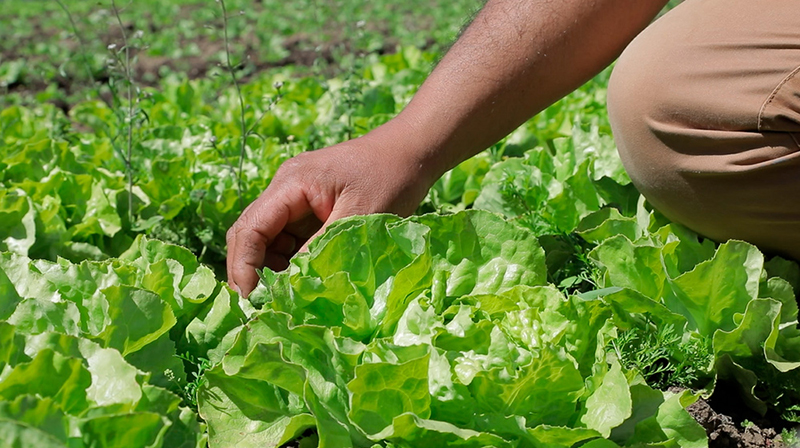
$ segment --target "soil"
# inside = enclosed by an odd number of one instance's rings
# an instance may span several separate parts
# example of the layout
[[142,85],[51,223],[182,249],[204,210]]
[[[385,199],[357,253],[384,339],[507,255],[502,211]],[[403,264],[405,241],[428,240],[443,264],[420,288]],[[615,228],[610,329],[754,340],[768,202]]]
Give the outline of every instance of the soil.
[[[239,80],[243,83],[262,72],[273,68],[288,66],[314,68],[316,74],[330,77],[338,75],[342,70],[338,65],[337,55],[355,53],[359,51],[357,42],[337,28],[325,31],[329,38],[321,42],[320,36],[301,33],[285,36],[282,43],[285,56],[280,59],[265,60],[259,57],[259,49],[263,44],[256,35],[248,34],[231,43],[235,56],[247,55],[237,68]],[[219,69],[219,54],[224,51],[224,41],[199,34],[190,40],[177,42],[178,46],[196,45],[200,54],[176,59],[163,56],[151,56],[145,51],[131,51],[132,73],[136,85],[153,87],[158,85],[166,72],[182,72],[192,79],[206,77],[210,71]],[[75,104],[86,97],[80,94],[90,90],[90,85],[81,67],[77,77],[57,75],[48,81],[33,73],[2,88],[9,93],[18,93],[31,98],[38,93],[45,91],[53,83],[61,94],[48,100],[66,112]],[[77,62],[78,42],[74,39],[57,35],[62,30],[48,29],[37,22],[33,22],[34,33],[20,38],[18,45],[0,45],[0,61],[11,61],[24,58],[28,63],[48,63],[47,55],[33,55],[21,54],[18,50],[32,47],[39,41],[57,41],[60,46],[76,52]],[[92,39],[101,42],[104,49],[109,43],[122,47],[122,34],[120,28],[112,26],[97,33]],[[398,42],[386,26],[370,24],[369,28],[384,35],[384,46],[378,50],[377,54],[390,54],[396,51]],[[100,87],[110,83],[110,73],[104,72],[95,75],[95,80]],[[194,6],[186,5],[180,9],[179,17],[188,19]],[[128,36],[134,32],[133,23],[124,23]],[[436,45],[431,38],[422,49],[427,50]],[[102,98],[109,102],[110,94],[103,92],[108,98]],[[152,28],[148,32],[157,33],[158,29]],[[255,2],[254,7],[260,9],[259,2]]]
[[[731,387],[723,383],[718,383],[714,394],[707,400],[701,399],[686,409],[691,415],[707,432],[709,448],[798,448],[796,444],[788,445],[783,441],[781,434],[788,424],[775,415],[769,414],[762,416],[745,406],[738,397],[738,393]],[[679,392],[680,389],[669,388],[674,392]]]
[[731,416],[718,413],[711,407],[707,401],[701,399],[686,410],[704,427],[709,438],[709,448],[726,448],[730,447],[747,448],[783,448],[787,447],[782,441],[779,434],[774,428],[767,426],[763,428],[755,423],[737,424]]

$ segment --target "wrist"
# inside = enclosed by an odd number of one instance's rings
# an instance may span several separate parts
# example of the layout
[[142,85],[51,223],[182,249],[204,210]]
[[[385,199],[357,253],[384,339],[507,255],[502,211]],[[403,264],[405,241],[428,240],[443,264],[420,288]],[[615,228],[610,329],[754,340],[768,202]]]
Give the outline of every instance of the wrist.
[[426,191],[447,171],[457,164],[462,160],[450,161],[452,151],[448,150],[446,141],[440,133],[429,131],[424,124],[410,119],[401,114],[361,138],[375,143],[367,146],[378,148],[384,152],[383,158],[398,169],[401,175],[406,175],[414,182],[424,185]]

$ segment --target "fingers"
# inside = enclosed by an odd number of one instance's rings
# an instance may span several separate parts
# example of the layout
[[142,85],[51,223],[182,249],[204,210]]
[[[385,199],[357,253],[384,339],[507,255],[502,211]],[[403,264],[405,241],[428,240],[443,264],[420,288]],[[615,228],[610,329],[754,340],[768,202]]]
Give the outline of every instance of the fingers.
[[292,234],[285,232],[280,232],[274,239],[267,249],[268,253],[273,253],[291,256],[295,251],[297,243],[297,238]]
[[305,241],[298,251],[298,253],[308,252],[308,246],[310,242],[314,240],[323,233],[327,227],[327,225],[324,225],[313,235]]
[[[333,200],[324,200],[329,196],[318,193],[312,182],[304,182],[308,175],[306,166],[290,159],[275,176],[272,182],[259,198],[248,206],[227,234],[227,267],[229,284],[246,297],[255,287],[259,280],[256,270],[265,267],[275,270],[285,269],[291,256],[302,243],[319,228],[321,222],[315,215],[327,216],[332,207]],[[315,175],[313,180],[318,181],[320,175]]]
[[269,195],[265,193],[260,197],[244,211],[240,217],[227,233],[226,238],[228,247],[227,260],[228,281],[230,286],[246,297],[257,286],[258,278],[256,270],[264,267],[267,262],[273,265],[282,265],[279,259],[273,257],[267,258],[268,247],[274,246],[282,256],[294,249],[288,247],[297,244],[287,236],[278,237],[291,216],[291,208],[280,195]]
[[334,207],[327,219],[323,224],[317,226],[315,232],[311,236],[306,239],[298,251],[299,252],[308,252],[308,246],[311,242],[324,233],[328,226],[339,219],[358,214],[357,212],[345,211],[345,207],[340,206],[338,207]]
[[284,270],[289,267],[291,256],[273,253],[266,253],[265,258],[264,267],[269,269],[273,271],[280,271]]
[[246,208],[227,234],[228,252],[227,266],[229,284],[246,297],[256,286],[259,280],[256,270],[265,267],[275,270],[283,270],[289,265],[289,261],[298,249],[307,250],[308,242],[320,234],[327,225],[338,219],[355,214],[362,214],[387,208],[379,204],[373,204],[376,194],[373,188],[359,187],[351,188],[352,183],[364,184],[364,167],[370,166],[348,146],[338,146],[302,154],[286,161],[276,173],[270,184],[260,197]]
[[297,244],[295,250],[319,230],[323,223],[316,215],[312,214],[293,222],[289,222],[283,230],[294,237]]
[[292,235],[285,232],[280,232],[266,250],[264,262],[264,266],[274,271],[280,271],[286,269],[289,264],[289,260],[296,250],[298,245],[297,239]]

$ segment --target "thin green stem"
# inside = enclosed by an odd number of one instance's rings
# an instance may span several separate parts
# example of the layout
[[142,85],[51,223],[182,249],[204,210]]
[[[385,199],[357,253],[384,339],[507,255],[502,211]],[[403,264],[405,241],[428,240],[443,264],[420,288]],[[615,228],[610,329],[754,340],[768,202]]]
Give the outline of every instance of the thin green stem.
[[65,13],[71,25],[73,32],[78,40],[84,67],[90,80],[92,81],[92,86],[96,87],[97,81],[93,73],[89,62],[87,56],[86,46],[84,41],[70,12],[61,0],[55,0],[56,2]]
[[280,88],[277,88],[278,92],[276,96],[272,98],[267,106],[256,119],[247,130],[247,134],[248,136],[252,134],[255,128],[261,121],[268,112],[270,112],[277,102],[282,98],[282,94],[280,92]]
[[246,142],[248,134],[245,118],[245,105],[240,85],[235,73],[235,68],[232,63],[228,32],[228,18],[226,5],[224,0],[217,0],[221,4],[223,24],[223,32],[227,67],[233,83],[236,89],[240,107],[241,141],[237,181],[240,209],[244,210],[243,189],[242,181],[244,160],[246,155]]
[[133,80],[131,71],[130,56],[130,49],[125,28],[121,19],[115,0],[111,0],[112,9],[118,23],[123,40],[125,58],[124,71],[127,83],[128,116],[127,123],[128,128],[127,139],[127,155],[125,159],[128,181],[128,206],[129,222],[133,223],[133,195],[132,191],[133,187],[132,166],[133,128],[134,114],[133,91]]

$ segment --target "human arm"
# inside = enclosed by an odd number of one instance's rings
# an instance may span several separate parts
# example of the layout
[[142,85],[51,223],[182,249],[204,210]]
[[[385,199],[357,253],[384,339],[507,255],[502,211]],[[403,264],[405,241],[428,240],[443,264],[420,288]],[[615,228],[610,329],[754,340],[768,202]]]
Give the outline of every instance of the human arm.
[[409,104],[398,116],[362,137],[324,149],[302,154],[282,166],[265,192],[245,210],[228,233],[228,281],[247,295],[257,284],[256,268],[283,269],[299,244],[304,244],[331,222],[350,215],[386,212],[409,215],[438,177],[462,161],[496,142],[528,119],[584,82],[611,62],[637,33],[642,30],[664,5],[667,0],[490,0],[420,88]]

